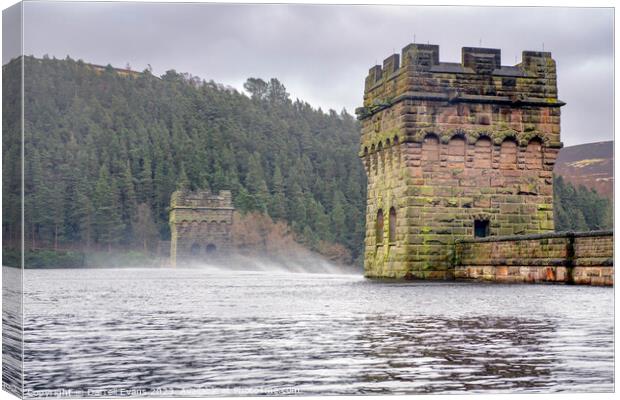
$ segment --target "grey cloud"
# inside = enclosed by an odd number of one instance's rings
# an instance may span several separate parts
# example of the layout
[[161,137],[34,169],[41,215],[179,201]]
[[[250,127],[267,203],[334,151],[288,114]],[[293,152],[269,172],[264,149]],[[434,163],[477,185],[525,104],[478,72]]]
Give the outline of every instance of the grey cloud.
[[21,55],[22,53],[22,39],[21,35],[22,31],[22,4],[16,4],[2,11],[2,25],[3,43],[2,54],[3,64]]
[[440,44],[440,56],[443,61],[459,61],[462,46],[501,47],[503,63],[510,65],[520,61],[522,51],[545,49],[551,51],[558,64],[560,98],[569,104],[563,109],[563,139],[566,145],[613,139],[613,9],[573,8],[371,6],[191,4],[139,3],[96,3],[28,2],[25,8],[25,54],[80,58],[88,62],[124,66],[127,62],[138,71],[151,64],[156,74],[174,69],[240,88],[247,77],[253,76],[265,78],[278,77],[293,95],[323,109],[345,107],[350,111],[361,104],[364,78],[371,66],[412,41]]

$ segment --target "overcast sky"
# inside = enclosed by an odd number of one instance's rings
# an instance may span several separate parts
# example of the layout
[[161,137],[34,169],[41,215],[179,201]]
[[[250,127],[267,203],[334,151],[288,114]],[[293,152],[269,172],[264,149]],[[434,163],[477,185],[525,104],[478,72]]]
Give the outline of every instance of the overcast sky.
[[364,79],[371,66],[413,41],[440,45],[440,61],[459,62],[461,46],[477,46],[501,48],[503,65],[513,65],[521,60],[521,50],[550,50],[558,66],[559,97],[568,104],[562,108],[562,140],[567,145],[613,139],[613,12],[611,8],[541,8],[381,6],[188,4],[27,2],[24,9],[24,50],[26,54],[79,58],[87,62],[122,67],[129,63],[134,70],[143,70],[149,63],[157,75],[174,69],[241,89],[247,77],[278,78],[287,88],[293,99],[300,98],[315,106],[339,111],[344,107],[351,112],[362,103]]

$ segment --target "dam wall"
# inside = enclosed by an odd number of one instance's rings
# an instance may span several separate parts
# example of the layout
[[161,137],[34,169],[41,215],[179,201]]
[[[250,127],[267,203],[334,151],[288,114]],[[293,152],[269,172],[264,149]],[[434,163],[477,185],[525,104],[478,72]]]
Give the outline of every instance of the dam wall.
[[593,231],[589,232],[566,232],[464,239],[455,241],[453,254],[454,274],[456,279],[527,283],[544,282],[553,282],[608,286],[612,286],[614,281],[613,254],[613,231]]

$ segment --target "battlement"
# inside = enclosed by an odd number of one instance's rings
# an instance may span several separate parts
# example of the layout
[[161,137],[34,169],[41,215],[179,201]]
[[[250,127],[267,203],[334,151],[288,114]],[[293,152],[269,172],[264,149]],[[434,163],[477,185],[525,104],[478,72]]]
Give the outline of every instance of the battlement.
[[219,209],[233,209],[231,191],[227,190],[223,190],[216,194],[204,190],[202,191],[177,191],[172,194],[171,201],[171,208],[187,208],[198,209],[202,208]]
[[439,46],[426,44],[409,44],[403,48],[401,54],[392,54],[383,61],[383,65],[376,65],[371,68],[365,82],[364,106],[355,110],[361,120],[397,102],[408,99],[415,99],[458,102],[477,102],[558,107],[565,104],[557,99],[556,65],[549,52],[522,51],[522,62],[512,66],[501,66],[501,49],[466,47],[462,48],[461,63],[439,61]]

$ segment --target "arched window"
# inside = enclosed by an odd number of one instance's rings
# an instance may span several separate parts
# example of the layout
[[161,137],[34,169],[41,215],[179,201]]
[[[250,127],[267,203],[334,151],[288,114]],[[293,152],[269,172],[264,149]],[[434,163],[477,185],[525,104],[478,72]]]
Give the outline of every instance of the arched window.
[[189,229],[189,222],[187,220],[183,220],[180,224],[180,232],[186,233]]
[[491,140],[487,137],[482,136],[478,139],[475,144],[474,168],[491,168],[492,164],[492,159],[491,155],[492,149],[492,144]]
[[384,159],[383,144],[384,143],[380,142],[377,149],[378,155],[378,160],[379,164],[378,167],[378,171],[382,173],[384,172],[384,164],[385,166]]
[[199,222],[197,221],[192,221],[190,224],[190,231],[193,232],[198,232],[199,230]]
[[193,243],[190,250],[191,254],[194,255],[194,256],[199,254],[200,250],[200,244],[196,243]]
[[400,153],[399,140],[398,136],[395,136],[393,142],[394,151],[396,155],[396,165],[399,166],[400,164]]
[[516,141],[512,138],[507,138],[501,143],[500,156],[500,169],[508,170],[517,168],[517,153],[518,147]]
[[450,139],[448,146],[448,156],[447,158],[449,168],[463,168],[465,160],[466,143],[464,138],[461,136],[455,136]]
[[377,213],[376,226],[376,244],[378,245],[383,243],[383,232],[384,228],[383,213],[382,209],[379,209]]
[[437,136],[430,134],[432,135],[427,135],[424,139],[422,146],[422,160],[426,162],[430,162],[439,161],[440,157],[439,158],[440,153],[439,140]]
[[396,240],[396,212],[394,207],[391,207],[389,213],[389,243],[394,243]]
[[541,140],[538,138],[533,138],[528,144],[526,151],[525,163],[527,169],[536,170],[542,169],[543,163],[543,148]]
[[377,169],[377,154],[375,150],[375,146],[376,145],[372,144],[370,152],[370,168],[373,173],[376,173]]
[[209,224],[209,229],[214,232],[217,232],[219,229],[219,225],[217,221],[215,220],[211,220]]

